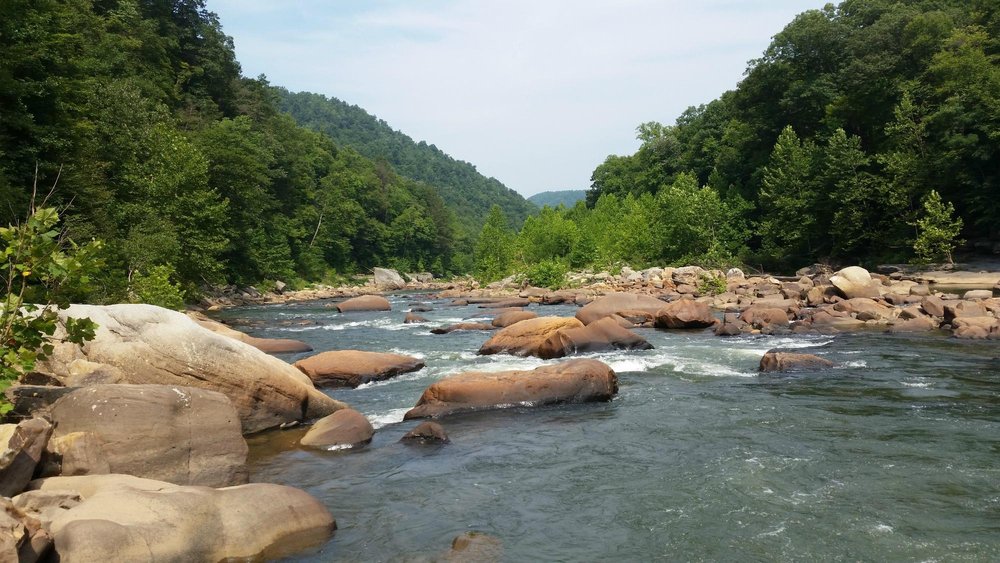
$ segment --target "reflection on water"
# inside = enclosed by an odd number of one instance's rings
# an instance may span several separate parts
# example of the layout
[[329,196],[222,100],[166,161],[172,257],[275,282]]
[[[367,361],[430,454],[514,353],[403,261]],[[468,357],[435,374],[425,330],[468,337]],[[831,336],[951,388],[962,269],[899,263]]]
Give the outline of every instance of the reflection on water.
[[[412,299],[394,297],[394,312],[341,315],[318,304],[242,308],[225,314],[245,321],[253,335],[304,339],[318,350],[351,348],[422,355],[427,368],[387,382],[328,392],[366,414],[379,429],[368,448],[347,452],[302,451],[293,447],[303,428],[250,436],[252,480],[287,484],[306,489],[326,504],[337,518],[339,531],[321,551],[297,555],[298,560],[409,560],[436,556],[464,531],[479,530],[501,539],[506,560],[1000,560],[1000,346],[995,342],[965,342],[938,336],[865,334],[836,336],[716,338],[707,332],[640,331],[657,348],[642,352],[596,354],[619,372],[620,394],[609,403],[472,413],[441,420],[453,442],[426,449],[397,442],[417,421],[400,422],[425,387],[445,375],[467,370],[529,369],[548,363],[537,359],[474,355],[488,334],[479,332],[430,335],[429,328],[472,318],[483,311],[474,306],[451,307],[419,297],[433,306],[424,325],[401,324]],[[840,366],[824,372],[757,376],[759,357],[771,347],[797,348],[826,357]],[[544,315],[572,315],[573,307],[558,306],[539,309]]]

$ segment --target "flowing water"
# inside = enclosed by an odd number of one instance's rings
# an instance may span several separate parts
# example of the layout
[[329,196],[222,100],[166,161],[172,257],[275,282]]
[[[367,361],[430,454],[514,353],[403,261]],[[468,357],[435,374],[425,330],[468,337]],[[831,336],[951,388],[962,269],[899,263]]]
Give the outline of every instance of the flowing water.
[[[319,349],[356,349],[404,353],[424,358],[426,369],[383,382],[327,392],[367,415],[377,429],[373,442],[363,450],[332,452],[295,449],[301,429],[251,436],[251,480],[303,487],[328,506],[340,527],[329,543],[294,560],[394,561],[432,558],[444,552],[455,535],[474,529],[500,538],[508,561],[783,560],[1000,561],[1000,343],[959,341],[940,335],[892,335],[877,333],[825,336],[716,338],[708,332],[638,330],[656,349],[591,355],[611,365],[619,376],[620,393],[612,402],[483,412],[441,419],[453,442],[443,446],[410,446],[398,440],[419,421],[401,421],[425,387],[441,377],[464,370],[525,369],[547,363],[533,358],[474,355],[489,333],[429,334],[429,328],[471,318],[485,310],[433,302],[428,324],[405,325],[400,321],[417,296],[397,295],[391,312],[339,314],[319,303],[244,308],[227,311],[224,317],[250,323],[242,328],[257,336],[299,338]],[[840,367],[817,373],[758,375],[755,369],[764,351],[777,347],[804,351],[828,358]],[[573,315],[574,306],[531,307],[543,315]]]

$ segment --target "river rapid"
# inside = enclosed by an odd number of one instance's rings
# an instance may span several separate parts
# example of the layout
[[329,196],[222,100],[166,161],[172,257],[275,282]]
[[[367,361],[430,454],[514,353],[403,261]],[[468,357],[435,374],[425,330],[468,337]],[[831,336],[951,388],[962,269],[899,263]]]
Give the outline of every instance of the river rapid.
[[[487,311],[473,306],[455,307],[422,296],[394,295],[392,312],[340,314],[318,302],[231,309],[220,316],[255,336],[301,339],[318,350],[351,349],[404,353],[424,358],[424,370],[358,388],[326,391],[365,414],[377,429],[372,444],[360,450],[331,452],[295,448],[303,429],[270,432],[249,437],[251,481],[287,484],[307,490],[327,505],[340,527],[328,544],[300,555],[294,561],[401,561],[433,558],[445,552],[454,536],[473,529],[500,538],[508,561],[692,560],[787,561],[1000,561],[1000,346],[997,341],[962,341],[938,335],[855,334],[718,338],[709,331],[636,330],[655,346],[654,350],[587,355],[608,363],[618,374],[620,391],[612,402],[482,412],[440,419],[453,441],[443,446],[405,446],[398,439],[420,421],[401,421],[426,386],[447,375],[468,370],[528,369],[560,360],[475,355],[489,333],[471,331],[432,336],[430,328],[472,318]],[[758,359],[772,347],[807,352],[835,361],[837,368],[813,373],[757,375]],[[425,324],[402,324],[405,311],[418,302],[432,305]],[[541,315],[572,316],[576,306],[533,307]],[[308,354],[280,356],[291,362]]]

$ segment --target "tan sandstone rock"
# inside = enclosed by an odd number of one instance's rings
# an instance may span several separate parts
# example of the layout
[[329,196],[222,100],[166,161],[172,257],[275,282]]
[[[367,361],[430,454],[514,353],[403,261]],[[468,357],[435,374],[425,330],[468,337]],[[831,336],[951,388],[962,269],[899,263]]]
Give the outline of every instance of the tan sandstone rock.
[[577,312],[576,316],[582,323],[587,324],[608,316],[616,314],[625,318],[641,317],[647,322],[652,322],[657,312],[663,308],[666,302],[647,295],[627,293],[612,293],[596,299],[583,307]]
[[338,350],[325,352],[297,361],[293,365],[308,376],[317,386],[338,386],[357,387],[361,384],[388,379],[398,375],[423,369],[425,363],[419,358],[398,354],[351,350]]
[[521,356],[536,355],[541,346],[552,334],[562,329],[583,327],[583,323],[573,317],[540,317],[533,319],[523,320],[500,330],[481,346],[478,353],[482,355],[501,353],[508,353]]
[[108,374],[104,381],[110,383],[155,384],[195,387],[220,392],[229,397],[240,416],[243,432],[250,433],[293,421],[324,416],[346,405],[318,392],[306,376],[290,365],[248,345],[205,329],[181,313],[149,305],[122,304],[105,306],[75,305],[59,311],[60,319],[90,317],[98,326],[96,337],[82,348],[66,341],[58,343],[49,359],[39,364],[38,370],[53,374],[68,384],[72,384],[74,366],[82,361],[89,366],[96,366]]
[[386,298],[375,295],[364,295],[348,299],[336,305],[337,310],[342,313],[350,312],[373,311],[387,311],[391,310],[391,304]]
[[613,370],[602,362],[591,359],[575,359],[556,364],[544,366],[528,371],[480,372],[467,372],[445,378],[433,384],[424,391],[414,408],[404,414],[404,419],[435,417],[462,412],[506,408],[516,406],[538,406],[559,403],[571,403],[601,401],[608,401],[618,392],[617,378]]
[[181,561],[270,560],[289,555],[303,548],[326,541],[337,525],[324,505],[304,491],[285,486],[258,483],[218,489],[178,485],[124,475],[101,475],[97,476],[55,477],[32,482],[31,488],[43,491],[73,491],[83,498],[82,502],[53,516],[48,530],[54,541],[54,549],[61,563],[108,561],[146,562]]
[[544,341],[540,345],[532,354],[544,359],[558,358],[573,354],[613,350],[644,350],[654,348],[646,339],[620,325],[616,317],[606,317],[582,327],[557,330]]

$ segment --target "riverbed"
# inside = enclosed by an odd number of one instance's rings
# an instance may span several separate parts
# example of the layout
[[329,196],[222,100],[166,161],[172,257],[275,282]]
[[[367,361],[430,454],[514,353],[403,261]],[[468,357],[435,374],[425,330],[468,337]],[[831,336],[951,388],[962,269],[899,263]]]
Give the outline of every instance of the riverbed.
[[[587,355],[608,363],[618,374],[620,391],[612,402],[483,412],[440,419],[452,439],[444,446],[410,446],[398,440],[419,421],[401,421],[426,386],[447,375],[468,370],[528,369],[560,360],[475,355],[490,333],[471,331],[432,336],[430,328],[475,318],[487,310],[409,295],[394,295],[392,312],[341,314],[319,302],[231,309],[221,315],[255,336],[301,339],[320,351],[338,349],[390,351],[424,358],[424,370],[358,388],[326,391],[365,414],[378,430],[370,446],[354,451],[313,451],[293,447],[302,429],[266,433],[249,437],[251,480],[287,484],[305,489],[329,506],[340,528],[326,545],[298,556],[295,561],[393,561],[432,558],[445,552],[453,537],[470,529],[500,538],[508,561],[782,560],[1000,561],[1000,345],[995,341],[961,341],[938,334],[855,334],[718,338],[709,331],[636,330],[655,346],[654,350]],[[759,358],[772,347],[813,353],[837,363],[837,368],[813,373],[757,375]],[[404,312],[416,303],[429,304],[428,323],[403,325]],[[572,316],[575,306],[531,307],[541,315]],[[280,356],[291,362],[308,354]]]

